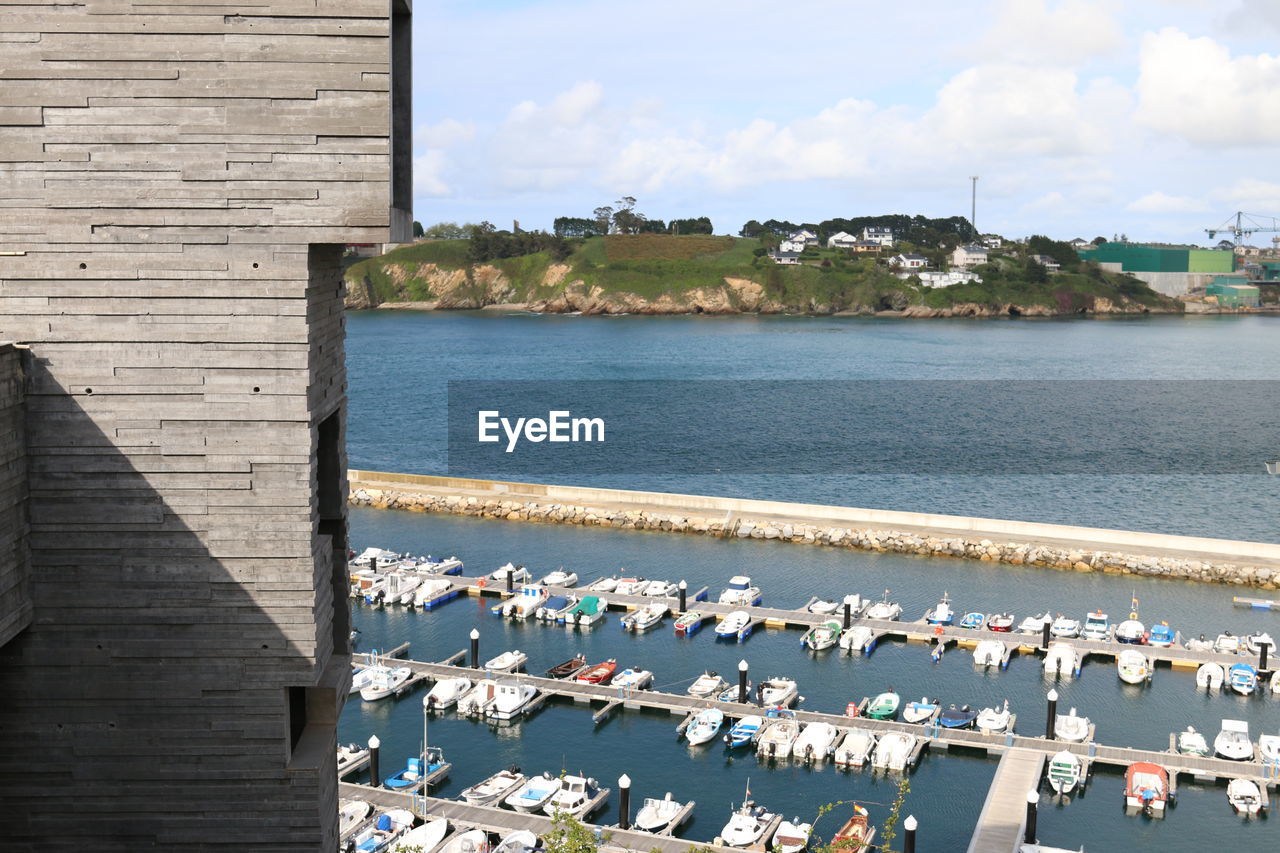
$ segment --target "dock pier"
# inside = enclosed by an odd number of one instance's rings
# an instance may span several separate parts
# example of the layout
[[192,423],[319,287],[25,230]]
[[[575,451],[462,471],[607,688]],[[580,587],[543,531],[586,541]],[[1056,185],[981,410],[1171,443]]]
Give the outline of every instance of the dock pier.
[[1007,751],[1002,757],[983,806],[976,828],[966,853],[1017,853],[1021,846],[1026,823],[1028,793],[1038,789],[1046,758],[1045,753],[1027,749],[1014,748]]

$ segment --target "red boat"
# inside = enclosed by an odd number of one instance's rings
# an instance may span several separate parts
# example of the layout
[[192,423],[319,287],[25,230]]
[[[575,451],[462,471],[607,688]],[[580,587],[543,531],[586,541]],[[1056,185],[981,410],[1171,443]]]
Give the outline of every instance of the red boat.
[[582,683],[607,685],[611,680],[617,668],[616,659],[610,659],[606,661],[587,668],[580,673],[575,680]]
[[994,614],[987,619],[987,629],[994,632],[1011,632],[1015,618],[1013,614],[1004,613],[1002,614]]

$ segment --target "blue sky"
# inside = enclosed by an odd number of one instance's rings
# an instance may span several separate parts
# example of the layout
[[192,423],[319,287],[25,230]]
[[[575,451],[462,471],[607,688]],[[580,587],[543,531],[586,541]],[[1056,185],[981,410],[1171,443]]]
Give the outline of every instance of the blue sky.
[[978,175],[978,226],[1011,237],[1040,232],[1064,238],[1126,233],[1131,239],[1197,243],[1236,210],[1280,217],[1280,55],[1280,0],[919,0],[898,4],[843,0],[798,0],[784,4],[739,0],[648,0],[642,4],[582,0],[492,0],[419,3],[415,7],[415,218],[423,222],[489,220],[502,227],[548,228],[557,215],[581,215],[627,194],[639,199],[638,210],[657,219],[710,215],[718,233],[736,232],[747,219],[811,220],[883,213],[969,215],[970,175]]

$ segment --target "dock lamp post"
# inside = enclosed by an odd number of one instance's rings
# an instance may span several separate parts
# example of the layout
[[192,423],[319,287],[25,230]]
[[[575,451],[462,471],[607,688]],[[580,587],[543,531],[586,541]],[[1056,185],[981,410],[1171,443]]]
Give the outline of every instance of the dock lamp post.
[[479,641],[480,635],[477,628],[473,628],[470,633],[470,646],[471,668],[475,669],[479,669]]
[[1028,792],[1026,799],[1027,803],[1026,810],[1026,826],[1023,840],[1024,844],[1032,845],[1036,843],[1037,827],[1037,809],[1039,798],[1039,794],[1037,790],[1032,790]]
[[370,786],[374,787],[378,787],[380,778],[379,767],[379,757],[380,741],[376,734],[370,737],[368,741],[369,755],[370,779]]
[[619,792],[619,810],[618,827],[622,830],[626,830],[630,828],[629,816],[629,804],[631,783],[632,781],[629,776],[624,773],[618,780]]
[[916,849],[916,840],[917,822],[913,815],[908,815],[903,824],[905,830],[904,845],[904,853],[915,853]]
[[[428,695],[423,698],[422,706],[423,708],[423,724],[422,757],[424,779],[428,774],[430,764],[428,760],[428,720],[430,708],[432,707],[431,697]],[[424,795],[428,793],[424,787]]]
[[741,659],[738,665],[738,671],[739,675],[738,682],[738,703],[743,704],[747,703],[748,691],[748,674],[749,666],[747,660]]
[[1059,697],[1056,689],[1051,689],[1047,695],[1046,740],[1055,740],[1056,708],[1056,704]]
[[687,600],[687,582],[683,579],[678,583],[679,607],[679,611],[682,613],[686,612]]

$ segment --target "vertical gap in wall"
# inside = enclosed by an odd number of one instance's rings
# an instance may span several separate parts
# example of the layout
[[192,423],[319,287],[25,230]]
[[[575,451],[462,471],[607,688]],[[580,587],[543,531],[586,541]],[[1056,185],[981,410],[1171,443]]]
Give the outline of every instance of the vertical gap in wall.
[[288,712],[290,747],[291,756],[296,748],[307,726],[307,688],[300,686],[290,686],[286,688]]
[[339,409],[319,423],[316,448],[317,500],[319,519],[319,534],[329,537],[331,545],[332,582],[334,602],[333,625],[333,643],[335,652],[343,654],[349,653],[351,627],[348,597],[346,498],[342,465],[342,410]]
[[391,30],[389,63],[390,71],[390,112],[389,121],[391,160],[391,242],[407,242],[412,239],[413,173],[412,129],[412,20],[408,0],[390,0]]

